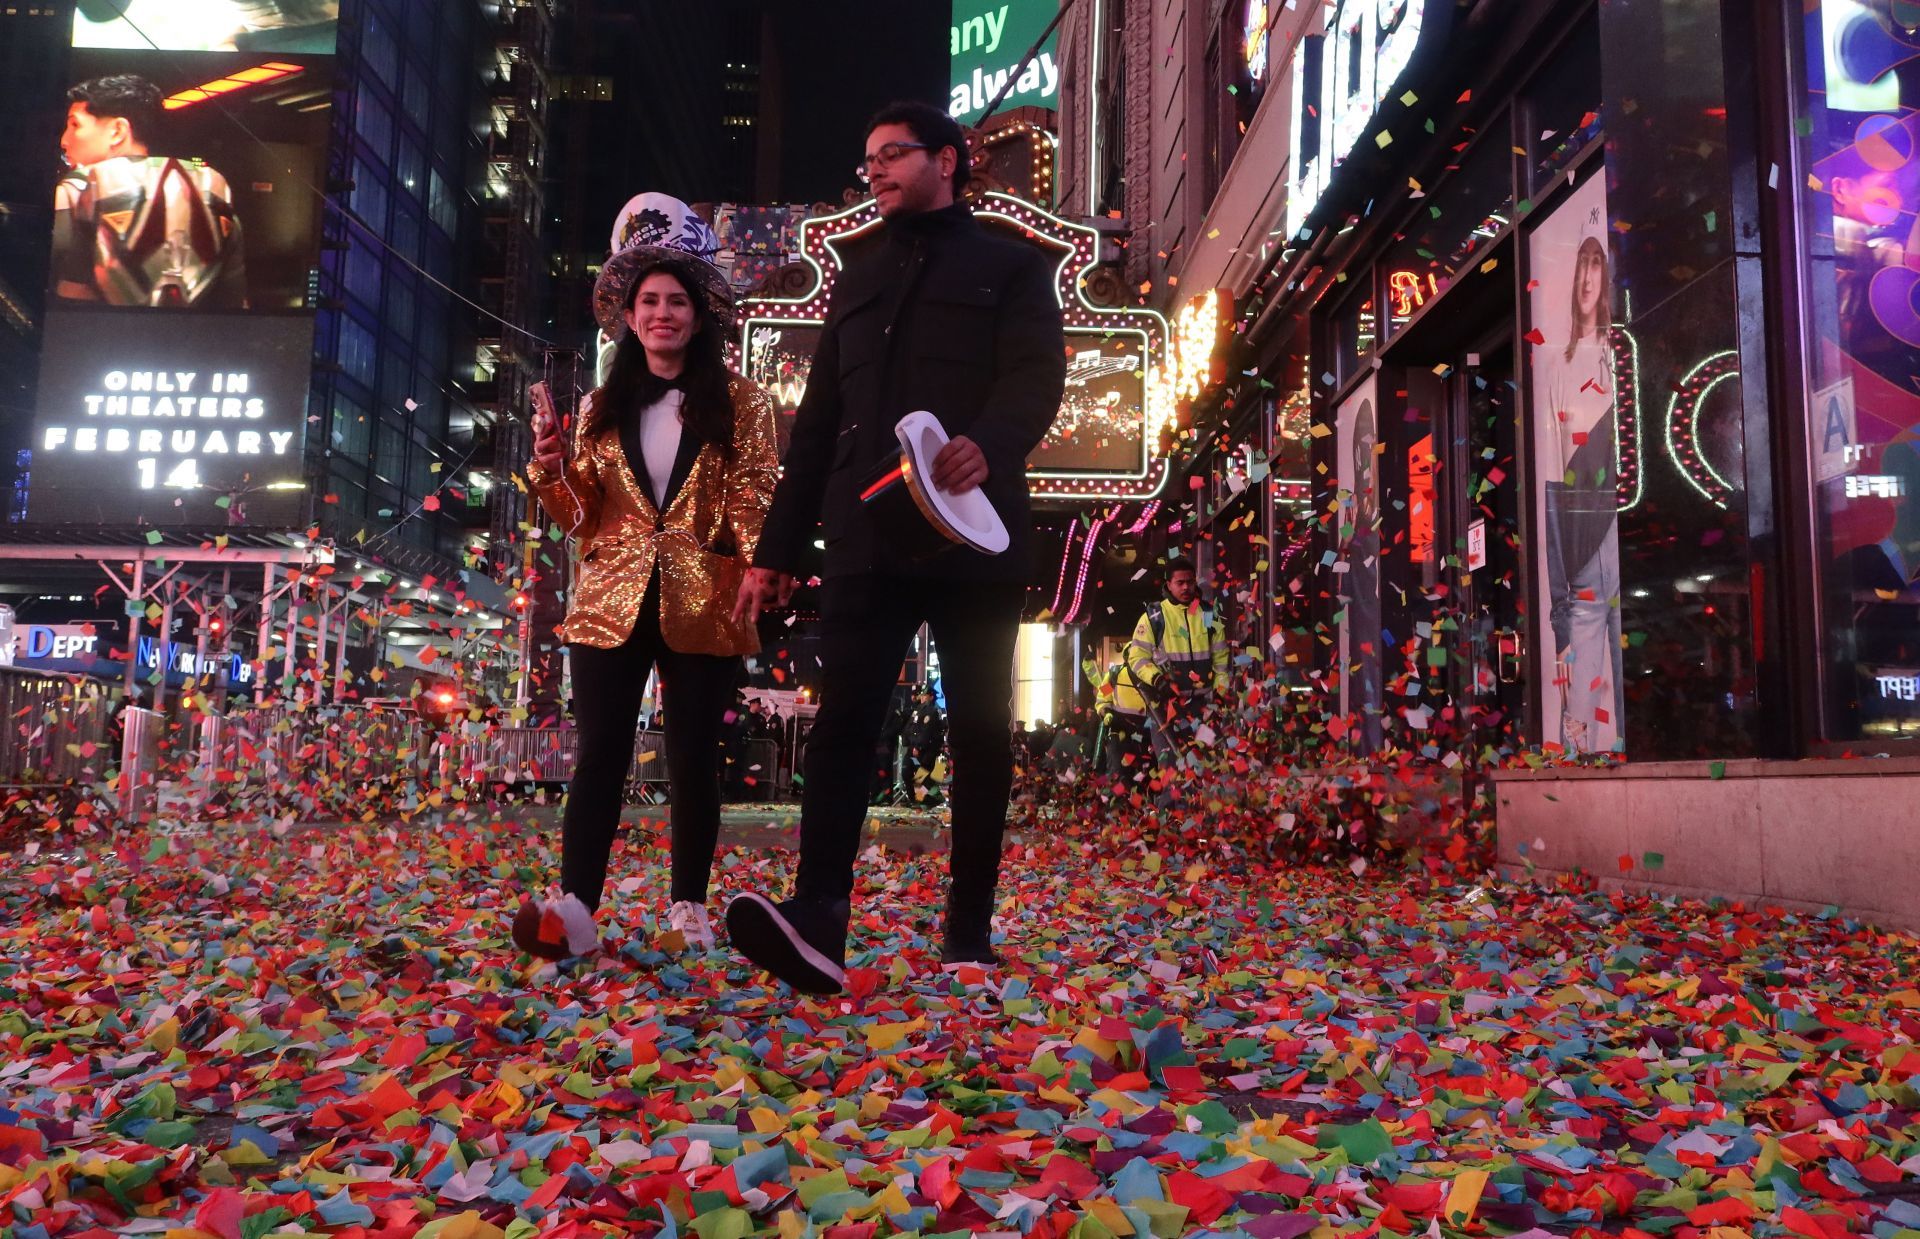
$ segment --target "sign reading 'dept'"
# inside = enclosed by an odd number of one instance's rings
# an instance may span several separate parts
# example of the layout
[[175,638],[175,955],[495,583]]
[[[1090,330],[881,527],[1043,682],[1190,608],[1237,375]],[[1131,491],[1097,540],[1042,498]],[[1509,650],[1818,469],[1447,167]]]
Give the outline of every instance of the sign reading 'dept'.
[[950,33],[950,115],[963,124],[972,124],[1011,80],[1012,86],[999,110],[1023,106],[1058,108],[1057,32],[1050,35],[1035,56],[1022,67],[1023,56],[1048,26],[1059,7],[1055,0],[953,0]]
[[302,477],[311,328],[307,317],[182,316],[159,311],[134,315],[57,310],[49,319],[32,449],[29,513],[37,522],[172,525],[228,525],[244,510],[248,526],[295,525],[305,509],[297,485]]

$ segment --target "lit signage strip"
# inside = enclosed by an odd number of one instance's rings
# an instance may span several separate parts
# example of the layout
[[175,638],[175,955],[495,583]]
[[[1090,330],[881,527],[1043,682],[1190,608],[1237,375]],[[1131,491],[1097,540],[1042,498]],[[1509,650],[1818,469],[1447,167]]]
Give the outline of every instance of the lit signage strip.
[[1322,34],[1304,36],[1295,47],[1292,62],[1291,150],[1296,153],[1289,181],[1286,220],[1287,236],[1298,239],[1333,182],[1336,171],[1349,158],[1377,117],[1378,109],[1391,98],[1405,94],[1407,73],[1418,52],[1437,45],[1446,35],[1451,3],[1429,3],[1425,0],[1335,0]]
[[302,66],[278,62],[268,62],[176,93],[166,98],[162,105],[165,110],[175,110],[191,106],[259,85],[298,75],[305,71]]

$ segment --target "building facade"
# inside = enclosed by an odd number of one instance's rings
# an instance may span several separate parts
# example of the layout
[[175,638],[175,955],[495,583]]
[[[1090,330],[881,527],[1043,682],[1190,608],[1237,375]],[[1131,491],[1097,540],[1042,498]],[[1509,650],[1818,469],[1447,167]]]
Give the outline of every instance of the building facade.
[[1233,362],[1190,410],[1183,498],[1216,557],[1233,558],[1231,524],[1251,518],[1266,545],[1228,568],[1264,579],[1251,590],[1287,674],[1352,723],[1357,743],[1470,760],[1497,773],[1502,863],[1915,917],[1920,908],[1887,877],[1920,863],[1904,804],[1920,764],[1920,595],[1912,446],[1918,339],[1909,331],[1920,180],[1920,37],[1897,5],[1839,0],[1742,12],[1675,2],[1285,3],[1207,1],[1100,5],[1067,40],[1062,163],[1092,211],[1124,213],[1133,261],[1168,310],[1215,288],[1234,304]]
[[[29,407],[6,413],[20,444],[26,519],[13,527],[4,587],[24,616],[42,622],[96,622],[85,605],[123,544],[130,564],[157,546],[247,547],[256,560],[317,569],[281,573],[203,568],[179,574],[153,613],[105,636],[109,660],[152,632],[155,616],[219,627],[222,642],[259,655],[250,688],[288,679],[329,699],[344,694],[342,667],[420,669],[511,625],[506,588],[524,560],[526,500],[509,481],[526,385],[544,366],[543,129],[551,15],[547,1],[439,5],[347,0],[338,5],[254,5],[241,25],[224,6],[60,6],[52,18],[5,15],[45,42],[46,73],[7,75],[15,115],[46,117],[30,167],[52,209],[38,217],[34,246],[8,228],[7,269],[52,290],[43,315],[23,296],[40,378]],[[159,195],[196,222],[184,234],[132,227],[107,210],[113,159],[93,166],[74,151],[57,197],[67,87],[118,75],[152,83],[165,102],[141,148]],[[269,644],[290,659],[265,674]]]

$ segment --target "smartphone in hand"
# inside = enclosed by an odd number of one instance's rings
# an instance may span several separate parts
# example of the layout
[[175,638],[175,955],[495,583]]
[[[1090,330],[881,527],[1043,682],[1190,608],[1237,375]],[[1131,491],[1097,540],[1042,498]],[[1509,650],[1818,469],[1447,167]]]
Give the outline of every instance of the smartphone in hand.
[[560,439],[562,455],[566,450],[566,436],[554,406],[548,383],[544,380],[531,384],[528,392],[532,410],[531,427],[536,441],[551,434]]

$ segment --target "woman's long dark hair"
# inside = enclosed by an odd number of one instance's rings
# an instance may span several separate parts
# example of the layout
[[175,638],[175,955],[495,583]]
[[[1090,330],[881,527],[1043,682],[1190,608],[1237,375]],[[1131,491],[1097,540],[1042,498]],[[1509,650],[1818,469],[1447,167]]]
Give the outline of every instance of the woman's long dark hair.
[[[1571,362],[1581,340],[1587,336],[1597,336],[1604,344],[1610,337],[1611,313],[1607,250],[1597,238],[1589,236],[1583,239],[1577,252],[1572,284],[1569,340],[1565,352],[1565,359]],[[1601,280],[1601,292],[1591,321],[1582,329],[1582,313],[1580,301],[1581,269],[1589,263],[1599,266]]]
[[[686,292],[695,310],[696,330],[689,342],[681,378],[686,397],[681,412],[683,427],[703,444],[713,444],[730,458],[733,448],[734,414],[720,328],[704,295],[693,280],[672,261],[660,260],[641,267],[634,277],[627,294],[626,309],[630,311],[643,281],[657,271],[670,275]],[[650,370],[644,347],[630,329],[623,328],[604,382],[582,432],[591,437],[618,425],[620,419],[652,404],[666,392],[669,384]]]

